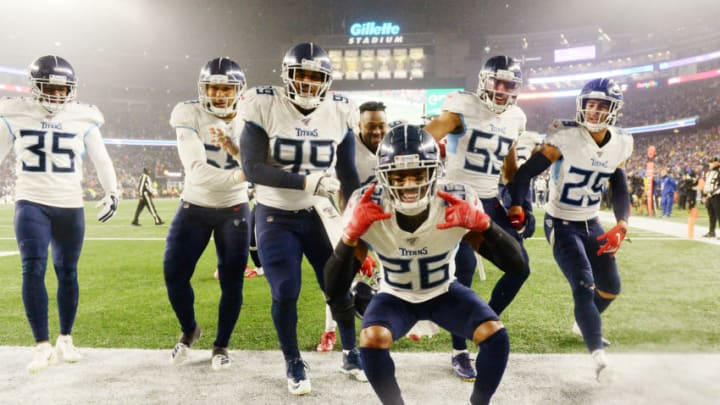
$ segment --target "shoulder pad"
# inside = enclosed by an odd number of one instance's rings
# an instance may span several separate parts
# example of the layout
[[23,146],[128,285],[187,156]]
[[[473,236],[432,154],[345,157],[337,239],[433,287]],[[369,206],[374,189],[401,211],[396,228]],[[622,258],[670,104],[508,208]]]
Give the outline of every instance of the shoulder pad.
[[548,128],[548,134],[558,132],[565,129],[572,128],[576,128],[580,125],[574,120],[554,119],[551,123]]
[[460,92],[449,93],[446,97],[441,106],[441,110],[446,111],[457,113],[461,110],[465,110],[467,106],[474,105],[477,99],[477,95],[474,93],[464,91]]
[[73,102],[65,105],[65,111],[73,115],[73,118],[80,121],[85,121],[99,127],[105,123],[103,115],[95,105],[93,105],[77,102]]
[[173,108],[169,122],[172,127],[196,127],[196,122],[195,124],[199,103],[196,101],[186,101],[179,103]]

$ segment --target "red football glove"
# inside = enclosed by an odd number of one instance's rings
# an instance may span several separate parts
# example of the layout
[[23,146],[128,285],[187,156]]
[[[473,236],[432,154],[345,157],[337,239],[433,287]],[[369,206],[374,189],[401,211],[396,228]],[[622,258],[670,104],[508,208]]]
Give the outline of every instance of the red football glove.
[[511,206],[508,212],[508,218],[512,226],[517,229],[521,229],[525,224],[525,211],[521,206],[517,205],[518,206]]
[[373,183],[363,195],[353,210],[351,218],[349,222],[344,229],[344,236],[349,240],[356,240],[366,233],[369,228],[375,221],[389,219],[392,214],[384,212],[382,208],[377,203],[373,202],[370,198],[377,184]]
[[374,270],[377,266],[376,262],[370,254],[368,254],[365,259],[360,269],[360,273],[365,276],[368,277],[372,277]]
[[485,213],[475,208],[469,203],[450,194],[439,190],[436,194],[449,203],[445,211],[445,222],[437,225],[437,229],[445,229],[458,226],[463,227],[472,231],[483,232],[489,228],[491,221],[489,216]]
[[608,231],[601,235],[597,237],[597,240],[600,241],[607,239],[607,242],[601,246],[597,252],[598,257],[604,253],[608,253],[613,257],[619,249],[621,244],[625,238],[627,229],[619,224],[614,227]]

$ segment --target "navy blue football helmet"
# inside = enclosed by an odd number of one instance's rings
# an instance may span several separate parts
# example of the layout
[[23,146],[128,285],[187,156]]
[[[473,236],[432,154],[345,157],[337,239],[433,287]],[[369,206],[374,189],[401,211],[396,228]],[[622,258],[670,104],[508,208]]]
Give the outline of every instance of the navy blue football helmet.
[[[387,191],[391,199],[394,209],[406,215],[415,215],[423,211],[428,205],[435,192],[437,180],[441,171],[441,167],[439,147],[432,136],[423,129],[415,125],[401,125],[393,128],[385,135],[378,148],[377,155],[377,175],[379,183]],[[408,182],[409,177],[415,181]]]
[[[332,81],[332,65],[328,54],[323,48],[313,43],[301,43],[288,50],[283,59],[281,77],[286,87],[286,94],[292,102],[303,109],[310,110],[317,108],[324,99]],[[307,73],[316,72],[318,80],[312,85],[305,81],[297,72],[303,71]]]
[[[479,73],[479,80],[477,93],[491,111],[500,114],[516,103],[517,97],[522,84],[522,75],[520,65],[512,58],[508,56],[500,55],[488,59]],[[504,91],[497,88],[500,84],[504,85]]]
[[[34,99],[40,103],[49,113],[53,114],[59,111],[69,102],[76,98],[77,90],[77,81],[74,69],[67,60],[61,57],[53,55],[46,55],[39,58],[32,62],[29,68],[29,79],[31,83],[31,93]],[[64,94],[60,94],[55,91],[51,91],[47,86],[51,86],[56,89],[60,86],[64,86],[67,90]]]
[[[198,99],[201,105],[204,110],[221,118],[226,117],[237,112],[239,98],[246,85],[246,80],[245,75],[242,69],[237,63],[230,59],[225,57],[220,57],[208,61],[203,67],[200,72],[198,83]],[[213,97],[208,96],[207,90],[209,85],[230,85],[235,87],[235,91],[232,96],[222,97],[217,96]]]
[[[622,91],[619,85],[611,79],[607,78],[599,78],[590,81],[583,87],[576,100],[576,121],[581,125],[585,127],[592,132],[601,131],[609,126],[614,125],[624,104]],[[597,100],[608,104],[608,111],[604,117],[602,112],[598,118],[589,117],[587,113],[592,112],[586,108],[588,100]]]

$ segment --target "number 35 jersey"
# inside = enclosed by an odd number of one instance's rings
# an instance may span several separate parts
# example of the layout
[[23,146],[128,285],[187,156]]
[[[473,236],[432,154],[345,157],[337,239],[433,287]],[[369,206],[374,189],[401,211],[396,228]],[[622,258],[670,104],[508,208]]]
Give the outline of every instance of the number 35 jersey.
[[547,213],[554,217],[570,221],[583,221],[596,217],[600,204],[602,190],[618,166],[629,158],[633,150],[633,137],[621,128],[609,127],[610,139],[605,145],[599,147],[586,128],[580,126],[574,121],[555,120],[550,127],[545,143],[556,147],[563,156],[550,167],[549,200],[545,207]]
[[83,194],[81,185],[83,173],[82,167],[83,157],[87,145],[89,154],[94,158],[101,152],[106,159],[107,155],[98,129],[104,122],[104,118],[98,109],[94,106],[73,102],[68,103],[56,114],[50,115],[32,98],[21,97],[0,99],[0,162],[8,151],[5,147],[8,138],[12,141],[17,159],[15,196],[15,200],[25,200],[57,207],[70,208],[83,207]]
[[[304,175],[324,171],[334,173],[337,147],[344,139],[347,133],[358,126],[358,109],[346,98],[336,94],[329,94],[326,98],[313,112],[303,115],[287,97],[284,89],[272,86],[251,88],[244,93],[241,105],[244,119],[257,125],[265,131],[269,139],[268,163],[288,172]],[[312,195],[302,190],[273,187],[261,184],[255,184],[257,201],[264,205],[286,210],[297,210],[312,207],[315,201]]]
[[[455,256],[459,243],[468,230],[461,227],[454,227],[442,230],[436,228],[437,224],[445,222],[445,210],[448,203],[435,194],[430,198],[430,209],[428,217],[420,227],[413,232],[406,232],[398,226],[396,213],[392,208],[390,197],[383,186],[377,185],[371,199],[381,206],[385,212],[391,213],[392,217],[386,220],[374,222],[366,233],[361,239],[371,246],[381,263],[382,279],[379,290],[413,303],[423,302],[447,292],[450,284],[455,278]],[[474,192],[466,185],[450,183],[438,183],[437,189],[445,191],[471,203],[475,208],[482,211],[482,206]],[[367,185],[355,191],[344,213],[344,224],[348,223],[359,200],[367,189]]]
[[442,110],[457,114],[461,117],[463,124],[462,134],[448,134],[446,173],[447,180],[467,184],[473,187],[478,196],[483,199],[497,196],[499,179],[503,162],[513,144],[525,129],[527,120],[523,111],[518,106],[512,106],[500,115],[490,111],[475,93],[461,92],[449,94],[443,103]]

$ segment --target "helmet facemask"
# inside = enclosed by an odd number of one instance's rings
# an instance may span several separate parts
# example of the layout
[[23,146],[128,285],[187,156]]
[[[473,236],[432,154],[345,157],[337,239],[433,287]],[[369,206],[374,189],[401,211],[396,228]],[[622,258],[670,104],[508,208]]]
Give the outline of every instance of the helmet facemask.
[[[316,108],[323,102],[332,82],[331,71],[322,67],[319,61],[303,60],[301,64],[283,64],[282,71],[282,78],[286,88],[286,94],[294,104],[304,109],[311,110]],[[309,75],[318,75],[318,80],[308,80],[304,79]]]
[[[64,76],[51,74],[47,77],[31,78],[31,93],[36,101],[47,111],[52,115],[63,109],[66,104],[76,99],[77,91],[76,82],[69,80]],[[48,91],[48,86],[64,86],[67,90],[65,95],[46,94]]]
[[[585,94],[581,94],[576,101],[576,121],[581,125],[585,127],[591,132],[599,132],[615,124],[617,120],[620,111],[623,105],[623,101],[615,98],[609,97],[603,92],[592,92]],[[608,106],[607,112],[600,110],[587,108],[588,101],[593,100]],[[599,114],[599,119],[595,122],[591,122],[587,119],[595,114]]]
[[394,208],[399,212],[406,215],[416,215],[422,212],[429,205],[431,196],[434,195],[440,166],[439,161],[421,161],[418,155],[397,155],[392,163],[381,165],[377,167],[377,175],[380,182],[389,193]]
[[[522,85],[522,79],[516,76],[514,71],[498,69],[497,71],[481,71],[479,75],[479,80],[477,93],[490,110],[498,114],[503,112],[516,103],[519,90]],[[501,83],[504,84],[504,91],[495,88]]]
[[[238,102],[240,95],[244,89],[244,84],[235,80],[229,80],[227,75],[210,75],[207,79],[198,81],[198,99],[202,107],[205,111],[214,115],[220,118],[225,118],[237,112]],[[234,96],[218,96],[212,97],[208,95],[208,87],[211,85],[230,85],[235,87]],[[215,106],[219,104],[222,106]]]

